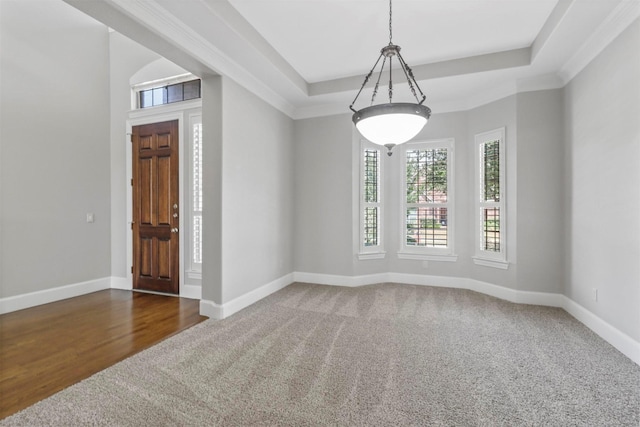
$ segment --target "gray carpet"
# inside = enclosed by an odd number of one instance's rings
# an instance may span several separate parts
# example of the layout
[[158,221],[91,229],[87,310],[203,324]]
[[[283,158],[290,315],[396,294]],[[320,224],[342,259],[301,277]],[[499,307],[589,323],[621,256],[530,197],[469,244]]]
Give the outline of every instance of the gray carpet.
[[638,426],[640,422],[640,368],[561,309],[514,304],[470,291],[394,284],[349,288],[294,284],[223,321],[206,321],[4,420],[0,425],[57,426],[94,425],[124,426],[281,425],[304,426],[344,425],[561,426]]

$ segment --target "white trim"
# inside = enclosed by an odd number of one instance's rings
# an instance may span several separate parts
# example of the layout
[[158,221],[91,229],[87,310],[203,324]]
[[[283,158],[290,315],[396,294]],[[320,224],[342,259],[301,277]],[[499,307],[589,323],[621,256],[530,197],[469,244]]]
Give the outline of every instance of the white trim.
[[[132,90],[137,93],[141,91],[150,89],[155,88],[160,88],[171,85],[200,79],[192,73],[185,73],[166,78],[162,78],[154,80],[133,84],[131,87]],[[183,100],[178,102],[184,102]]]
[[290,273],[240,296],[228,302],[221,305],[209,300],[202,299],[200,302],[200,314],[210,318],[220,320],[226,318],[243,309],[253,304],[279,290],[284,288],[293,282],[293,273]]
[[547,306],[561,308],[571,315],[634,362],[640,366],[640,343],[567,297],[563,294],[516,290],[468,278],[420,275],[389,272],[370,275],[356,276],[343,276],[314,273],[294,272],[293,277],[296,282],[301,282],[336,286],[355,287],[388,282],[415,285],[466,289],[481,293],[515,303]]
[[[275,108],[292,117],[296,108],[269,84],[253,75],[248,70],[226,54],[207,39],[166,10],[150,2],[133,2],[129,0],[111,0],[118,8],[144,22],[144,26],[158,36],[172,41],[174,45],[185,47],[194,59],[209,67],[215,72],[230,78]],[[307,94],[308,90],[305,83],[302,88],[291,80],[287,78],[286,83],[291,84],[300,93]],[[207,16],[211,18],[218,18],[219,13],[211,9],[216,14]],[[222,23],[228,28],[229,26],[222,18],[218,23]]]
[[[185,120],[185,114],[192,110],[199,110],[197,114],[201,114],[202,99],[195,100],[157,106],[144,109],[130,111],[126,124],[127,137],[126,158],[126,186],[127,202],[126,206],[127,224],[127,280],[132,284],[133,278],[130,268],[133,264],[133,239],[131,229],[133,207],[132,202],[132,189],[130,182],[133,177],[132,164],[132,148],[130,136],[134,126],[178,120],[179,144],[178,148],[179,168],[179,208],[178,212],[179,224],[178,228],[184,231],[179,234],[179,288],[182,295],[182,288],[185,284],[186,268],[191,266],[187,263],[186,258],[189,253],[186,249],[189,242],[191,233],[188,226],[190,222],[186,220],[186,213],[189,207],[185,201],[189,199],[190,187],[187,175],[189,171],[185,169],[186,154],[190,143],[188,131],[188,124]],[[133,289],[129,287],[123,289]]]
[[429,261],[455,262],[457,262],[458,257],[459,256],[455,254],[447,255],[427,254],[417,253],[406,251],[399,251],[396,256],[400,259],[412,260]]
[[507,270],[509,267],[509,262],[496,260],[487,259],[485,258],[475,256],[472,257],[474,264],[482,266],[500,269]]
[[[383,254],[382,258],[384,258],[384,232],[384,223],[385,211],[384,207],[385,201],[383,159],[384,153],[381,146],[372,143],[364,139],[360,139],[358,156],[359,160],[359,178],[358,187],[359,193],[358,252],[359,259],[378,259],[381,257],[372,257],[366,255],[370,254]],[[377,179],[377,202],[365,202],[365,193],[364,189],[365,185],[364,173],[365,165],[365,158],[364,153],[368,150],[377,152],[377,170],[378,174]],[[377,232],[378,244],[373,246],[364,246],[364,229],[365,223],[364,214],[365,208],[377,208]]]
[[[142,109],[137,109],[129,111],[128,116],[129,120],[135,125],[147,124],[164,121],[175,120],[175,116],[170,115],[174,113],[180,113],[186,110],[197,109],[202,109],[202,102],[201,97],[197,99],[149,107]],[[148,118],[154,118],[150,121],[146,120]],[[164,119],[165,116],[169,118]]]
[[193,299],[200,300],[202,296],[202,287],[197,285],[181,284],[180,289],[180,297],[183,298]]
[[563,303],[562,308],[626,356],[640,366],[640,343],[591,312],[566,296],[563,296]]
[[[479,265],[505,269],[508,268],[507,257],[507,225],[508,221],[506,196],[507,192],[506,178],[507,174],[506,153],[506,127],[496,129],[476,134],[474,138],[475,186],[475,211],[474,215],[475,229],[475,253],[474,262]],[[481,145],[498,140],[499,158],[499,183],[500,189],[499,202],[485,201],[483,195],[483,156],[481,150]],[[483,233],[483,209],[499,208],[500,214],[500,252],[495,252],[483,249],[484,244]]]
[[383,252],[377,252],[361,253],[357,254],[358,260],[367,260],[384,259],[386,256],[386,252],[382,251]]
[[563,295],[559,294],[516,290],[468,278],[411,274],[390,272],[358,276],[346,276],[298,272],[293,272],[294,282],[300,282],[338,286],[355,287],[381,283],[400,283],[414,285],[465,289],[478,292],[516,303],[561,307]]
[[2,298],[0,300],[0,314],[8,313],[28,308],[79,296],[103,290],[110,289],[111,281],[110,276],[92,280],[53,288],[24,294]]
[[[398,255],[410,253],[435,256],[434,260],[443,260],[447,257],[456,257],[446,261],[453,261],[457,260],[455,253],[455,234],[456,230],[455,219],[456,214],[455,203],[455,137],[414,141],[402,144],[400,151],[401,158],[400,183],[400,188],[398,193],[400,210],[399,215],[399,223],[401,240]],[[443,148],[447,149],[447,202],[424,204],[407,202],[406,192],[407,184],[406,180],[407,174],[407,151],[416,150],[434,150]],[[407,211],[410,204],[412,208],[420,209],[425,208],[447,208],[447,247],[439,247],[413,246],[407,244]],[[427,258],[404,258],[408,259],[422,259],[427,260]]]
[[621,1],[611,14],[609,14],[599,26],[595,28],[591,35],[565,64],[561,68],[558,73],[565,84],[569,82],[606,48],[617,37],[632,23],[640,16],[640,2],[636,1]]

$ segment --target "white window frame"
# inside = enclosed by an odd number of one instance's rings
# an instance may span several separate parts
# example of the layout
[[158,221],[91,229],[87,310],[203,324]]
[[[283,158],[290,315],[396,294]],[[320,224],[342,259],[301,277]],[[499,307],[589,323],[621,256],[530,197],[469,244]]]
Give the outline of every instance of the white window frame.
[[[508,269],[506,227],[507,222],[506,199],[506,157],[505,128],[503,127],[475,135],[475,226],[475,254],[473,258],[474,264],[501,269]],[[500,171],[499,169],[500,201],[484,201],[484,170],[483,145],[493,141],[498,141]],[[500,212],[500,225],[499,229],[500,241],[500,252],[484,250],[483,211],[487,208],[498,208]]]
[[[401,187],[399,192],[400,200],[399,206],[401,207],[399,228],[400,232],[400,248],[397,254],[400,259],[454,262],[458,260],[454,250],[455,234],[455,164],[454,138],[440,139],[407,143],[395,148],[401,158]],[[407,181],[406,177],[407,159],[407,151],[416,150],[438,149],[447,148],[447,202],[442,204],[434,204],[433,207],[447,207],[447,247],[428,247],[407,245],[406,212],[409,207],[406,198]]]
[[[382,146],[374,144],[365,140],[361,140],[360,144],[359,155],[359,248],[358,259],[362,260],[373,259],[381,259],[385,257],[386,253],[384,249],[384,181],[383,158],[384,152]],[[377,180],[378,184],[378,193],[377,202],[365,202],[365,157],[364,155],[366,150],[374,150],[378,152],[378,176]],[[377,228],[378,244],[373,246],[365,246],[364,242],[365,238],[365,217],[364,213],[366,207],[374,207],[378,209],[377,222]]]

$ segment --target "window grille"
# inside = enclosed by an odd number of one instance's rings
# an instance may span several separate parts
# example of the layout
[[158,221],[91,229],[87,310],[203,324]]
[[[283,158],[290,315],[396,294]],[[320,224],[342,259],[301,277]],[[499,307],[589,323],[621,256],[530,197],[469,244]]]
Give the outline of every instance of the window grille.
[[380,150],[374,149],[365,149],[363,153],[363,186],[362,190],[363,194],[363,239],[362,243],[364,247],[380,246],[380,212],[381,208],[380,203]]
[[477,174],[477,220],[478,239],[477,246],[477,257],[498,261],[506,261],[505,246],[505,211],[504,188],[505,173],[504,162],[504,141],[505,129],[501,128],[496,130],[476,135],[478,169]]
[[407,247],[445,248],[449,246],[449,183],[449,149],[444,147],[437,148],[411,149],[406,150],[405,171],[406,175],[405,202],[405,243]]
[[194,122],[192,125],[192,179],[192,217],[193,221],[192,234],[192,264],[202,264],[202,207],[203,197],[202,174],[202,122]]
[[[500,202],[500,173],[499,140],[482,143],[482,167],[483,195],[482,199],[483,205],[492,202]],[[483,220],[482,229],[483,238],[482,245],[483,250],[496,252],[500,252],[500,208],[493,206],[489,207],[483,206],[482,211]]]

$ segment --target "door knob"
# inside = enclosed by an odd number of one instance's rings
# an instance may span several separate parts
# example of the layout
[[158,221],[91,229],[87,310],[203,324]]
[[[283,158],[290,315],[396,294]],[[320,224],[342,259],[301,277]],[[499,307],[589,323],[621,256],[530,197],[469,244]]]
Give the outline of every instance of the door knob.
[[172,228],[171,231],[171,233],[176,233],[178,232],[178,228]]
[[175,212],[173,215],[173,218],[177,218],[178,216],[177,212],[176,214]]
[[173,208],[174,210],[178,208],[178,205],[177,204],[173,204]]

